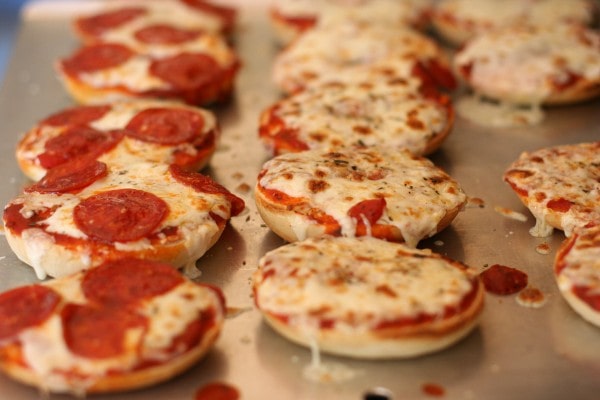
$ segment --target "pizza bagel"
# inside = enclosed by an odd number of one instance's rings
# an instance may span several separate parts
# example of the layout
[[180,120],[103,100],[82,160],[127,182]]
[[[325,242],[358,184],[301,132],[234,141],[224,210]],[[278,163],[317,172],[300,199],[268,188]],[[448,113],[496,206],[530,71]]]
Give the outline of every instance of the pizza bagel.
[[84,104],[101,104],[119,100],[146,98],[157,98],[182,101],[192,105],[203,105],[222,102],[230,97],[240,63],[238,57],[222,37],[213,34],[160,25],[152,25],[115,39],[111,42],[100,42],[84,45],[69,55],[57,61],[56,70],[60,80],[69,94],[78,102]]
[[255,190],[256,206],[266,225],[284,239],[291,242],[326,234],[337,236],[371,236],[392,241],[402,241],[413,247],[422,239],[432,236],[447,227],[462,209],[466,201],[466,196],[458,183],[427,159],[410,154],[407,150],[390,149],[378,147],[345,147],[333,151],[318,149],[280,155],[266,162],[259,174]]
[[561,230],[569,237],[575,230],[600,220],[600,189],[598,185],[600,181],[600,142],[590,142],[555,146],[522,153],[519,158],[510,165],[504,173],[504,179],[536,219],[536,225],[530,231],[533,236],[543,237],[551,235],[554,228]]
[[578,229],[575,233],[564,241],[556,254],[554,268],[554,275],[561,294],[574,311],[586,320],[596,326],[600,327],[600,219],[594,224]]
[[176,267],[192,266],[219,238],[229,218],[243,211],[244,202],[207,176],[185,170],[176,165],[143,162],[117,167],[93,159],[79,158],[50,169],[42,180],[26,188],[23,193],[7,203],[3,215],[4,229],[8,243],[19,259],[32,267],[40,280],[48,276],[59,277],[93,267],[105,261],[125,257],[135,257],[165,262]]
[[120,1],[106,2],[98,9],[84,15],[77,16],[73,22],[73,29],[76,35],[83,41],[87,43],[111,41],[112,37],[150,25],[157,25],[177,27],[185,29],[190,29],[219,34],[228,34],[233,30],[237,16],[236,9],[204,0],[122,0]]
[[334,82],[308,88],[275,103],[261,113],[259,128],[259,137],[273,155],[319,148],[336,149],[336,147],[352,145],[364,145],[369,146],[383,143],[390,148],[407,149],[412,153],[418,155],[430,154],[438,148],[452,129],[454,118],[454,112],[449,97],[435,92],[424,94],[406,80],[377,81],[373,82],[366,79],[352,83]]
[[584,26],[589,26],[595,22],[597,15],[597,4],[589,0],[572,0],[566,8],[563,0],[478,0],[474,2],[470,0],[439,0],[433,8],[431,15],[431,21],[436,33],[448,43],[459,46],[481,35],[496,29],[527,24],[552,27],[561,24],[576,24]]
[[[395,79],[406,79],[423,75],[429,80],[446,89],[454,89],[456,84],[447,56],[434,40],[416,31],[406,27],[394,27],[375,25],[353,21],[347,21],[336,24],[318,26],[305,33],[276,56],[273,65],[273,82],[283,93],[290,94],[310,86],[345,79],[351,82],[364,78],[364,74],[373,74],[372,67],[385,73],[384,78],[388,79],[391,72],[396,73]],[[395,67],[398,62],[403,68]]]
[[44,392],[68,393],[78,395],[94,393],[124,391],[155,385],[187,370],[208,352],[220,334],[225,312],[225,302],[222,292],[217,288],[192,282],[168,265],[139,259],[122,258],[118,260],[103,263],[96,268],[42,283],[18,287],[0,294],[0,369],[15,380],[35,387]]
[[21,169],[26,176],[35,181],[41,179],[49,169],[79,157],[93,157],[110,165],[126,165],[142,161],[159,163],[176,164],[191,171],[198,171],[206,166],[215,150],[220,131],[216,118],[211,111],[174,102],[164,102],[149,100],[140,100],[133,102],[122,102],[93,106],[78,106],[61,110],[45,118],[28,131],[17,144],[16,158]]
[[454,65],[456,73],[475,93],[499,101],[519,104],[548,105],[570,104],[591,99],[600,95],[600,34],[590,29],[575,25],[561,25],[548,27],[524,26],[506,28],[481,35],[469,42],[455,54]]
[[274,3],[269,11],[270,20],[277,43],[287,45],[308,30],[318,25],[325,25],[347,20],[361,21],[373,24],[380,24],[392,26],[410,26],[420,29],[428,25],[432,4],[431,0],[371,0],[355,2],[348,2],[336,0],[311,0],[291,1],[283,0]]
[[439,351],[452,345],[469,334],[476,326],[483,307],[484,291],[476,273],[462,264],[426,250],[419,250],[369,237],[353,238],[323,236],[285,245],[269,252],[259,260],[259,267],[252,278],[255,303],[269,325],[280,334],[293,342],[328,353],[361,359],[387,359],[413,357]]

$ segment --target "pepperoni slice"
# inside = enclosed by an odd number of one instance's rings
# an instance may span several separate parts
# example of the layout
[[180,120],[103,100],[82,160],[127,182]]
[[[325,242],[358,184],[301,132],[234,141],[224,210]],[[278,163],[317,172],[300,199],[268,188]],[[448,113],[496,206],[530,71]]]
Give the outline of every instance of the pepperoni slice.
[[98,303],[114,306],[121,306],[151,298],[167,292],[184,281],[183,277],[170,265],[139,259],[120,259],[115,261],[106,262],[88,271],[82,280],[82,290],[87,298]]
[[78,29],[89,36],[99,37],[107,31],[116,28],[125,24],[146,13],[146,9],[139,7],[128,7],[115,10],[78,19],[76,22]]
[[83,73],[89,73],[116,67],[126,62],[129,58],[133,57],[135,53],[127,47],[121,44],[111,43],[101,43],[88,46],[82,48],[70,57],[62,61],[62,65],[66,73],[72,75],[77,75]]
[[49,169],[45,176],[38,182],[26,188],[24,192],[57,193],[66,193],[80,190],[88,186],[97,180],[107,175],[108,169],[106,164],[97,160],[84,157],[80,157],[59,165],[53,168]]
[[82,106],[70,108],[54,114],[41,121],[41,124],[53,126],[78,125],[86,125],[103,117],[108,112],[112,109],[110,105],[102,105],[100,106]]
[[597,311],[600,311],[600,295],[593,289],[589,287],[585,286],[574,286],[572,290],[574,294],[587,304],[588,306]]
[[66,130],[61,134],[48,140],[45,144],[45,151],[38,156],[38,160],[41,166],[48,169],[64,163],[75,158],[83,156],[87,156],[91,158],[95,158],[115,147],[124,136],[122,131],[105,132],[96,130],[88,126],[76,126]]
[[435,60],[430,59],[423,61],[418,61],[413,67],[413,74],[417,76],[423,80],[425,86],[431,86],[439,88],[444,88],[448,90],[452,90],[456,89],[457,85],[456,79],[450,70]]
[[357,226],[365,225],[365,218],[370,226],[375,224],[383,214],[383,212],[386,206],[386,202],[384,198],[379,198],[375,199],[371,199],[362,201],[355,205],[348,211],[348,215],[353,218],[357,220]]
[[488,292],[499,295],[508,295],[516,293],[523,289],[527,286],[528,280],[527,274],[515,268],[496,264],[483,271],[480,275],[485,288]]
[[52,315],[58,304],[61,298],[55,291],[46,286],[38,285],[30,285],[17,288],[0,294],[0,341],[13,337],[25,329],[41,324]]
[[128,135],[135,138],[143,141],[164,144],[174,145],[188,142],[201,134],[204,126],[204,119],[200,114],[189,110],[169,108],[151,108],[142,111],[133,117],[127,125]]
[[150,67],[150,73],[155,76],[167,82],[177,89],[182,90],[200,89],[209,85],[219,82],[223,72],[218,63],[211,56],[203,54],[182,53],[174,56],[153,61]]
[[245,207],[244,201],[230,192],[224,187],[214,181],[209,177],[199,173],[187,171],[180,166],[173,164],[169,167],[170,172],[174,179],[183,184],[192,187],[194,190],[210,194],[219,194],[224,195],[231,204],[231,215],[234,216],[242,212]]
[[[61,313],[64,335],[67,346],[73,353],[85,357],[99,359],[113,357],[121,355],[129,349],[136,346],[131,343],[131,335],[126,334],[132,329],[147,329],[148,322],[146,318],[131,311],[127,308],[103,307],[70,303],[65,306]],[[141,337],[136,344],[140,345]]]
[[195,39],[199,37],[201,33],[200,31],[189,30],[183,29],[168,25],[160,24],[145,27],[136,31],[134,34],[135,38],[139,41],[148,44],[153,44],[168,45],[181,44]]
[[572,202],[566,199],[562,198],[556,198],[558,199],[553,199],[548,201],[547,205],[548,209],[550,209],[554,211],[563,213],[568,212],[573,204]]
[[135,189],[118,189],[97,194],[82,201],[74,209],[74,220],[77,226],[87,235],[94,239],[109,243],[134,241],[146,237],[156,229],[168,214],[169,208],[165,201],[151,193]]

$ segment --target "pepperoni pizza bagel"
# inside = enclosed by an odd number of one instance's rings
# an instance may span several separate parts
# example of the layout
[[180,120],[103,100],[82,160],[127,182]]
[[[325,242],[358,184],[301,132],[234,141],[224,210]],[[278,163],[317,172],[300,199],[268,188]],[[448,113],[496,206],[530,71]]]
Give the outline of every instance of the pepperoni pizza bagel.
[[286,93],[293,93],[306,87],[326,82],[343,80],[352,82],[374,73],[374,69],[382,72],[385,79],[389,79],[392,73],[396,79],[406,79],[414,77],[425,78],[445,88],[453,89],[456,83],[447,58],[444,52],[433,40],[418,32],[405,27],[392,27],[352,21],[346,21],[335,24],[320,25],[304,34],[276,56],[273,67],[273,78],[277,88]]
[[568,237],[578,228],[600,221],[600,186],[600,142],[556,146],[522,153],[519,158],[511,164],[504,174],[504,179],[511,187],[536,219],[536,226],[530,230],[532,235],[542,237],[551,235],[554,227],[563,231]]
[[413,26],[419,28],[425,27],[428,23],[432,5],[431,0],[367,0],[350,2],[337,0],[303,0],[297,1],[282,0],[274,3],[270,11],[270,18],[277,41],[281,44],[287,45],[303,33],[318,24],[328,24],[350,19],[376,24],[388,24],[392,26]]
[[104,263],[93,269],[42,283],[19,287],[0,294],[0,369],[13,378],[23,383],[34,386],[45,392],[64,392],[81,396],[90,393],[122,391],[153,385],[166,380],[188,369],[208,351],[218,337],[224,320],[224,298],[219,289],[195,283],[185,278],[170,266],[145,260],[127,258]]
[[474,329],[483,306],[484,291],[476,273],[462,264],[426,250],[419,250],[369,237],[347,238],[324,236],[286,245],[267,253],[259,262],[259,267],[253,278],[254,299],[257,307],[271,326],[289,340],[305,346],[315,346],[324,352],[357,358],[378,359],[411,357],[438,351],[454,344]]
[[573,235],[565,240],[556,255],[554,269],[556,281],[561,293],[569,305],[586,320],[600,328],[600,219],[590,226],[578,229]]
[[148,25],[135,30],[122,32],[112,37],[110,42],[97,42],[83,46],[70,55],[58,61],[56,67],[58,75],[67,90],[76,101],[85,104],[95,104],[108,102],[120,99],[141,98],[156,98],[177,99],[193,105],[203,105],[226,100],[231,94],[239,65],[238,57],[221,36],[204,32],[165,25]]
[[92,13],[76,18],[73,25],[75,33],[85,42],[111,41],[114,36],[124,31],[129,31],[151,25],[167,25],[184,29],[191,29],[214,33],[230,33],[234,27],[237,14],[235,9],[204,0],[114,0],[110,2],[104,2],[103,8]]
[[525,24],[532,24],[538,26],[555,26],[563,23],[578,24],[583,26],[592,24],[595,20],[597,12],[597,6],[594,1],[586,0],[572,0],[567,4],[562,0],[441,0],[436,3],[431,16],[432,23],[438,34],[448,42],[456,45],[460,45],[473,38],[493,30],[510,26],[517,26]]
[[117,167],[84,157],[60,165],[49,170],[42,180],[26,188],[23,194],[10,201],[4,211],[3,220],[8,243],[19,259],[33,267],[40,279],[48,276],[59,277],[96,266],[104,261],[125,257],[136,257],[169,263],[175,267],[192,266],[219,238],[229,218],[244,210],[244,202],[208,177],[198,173],[187,171],[178,166],[159,163],[138,163]]
[[284,239],[291,242],[326,234],[337,236],[371,236],[392,241],[403,241],[413,248],[422,239],[432,236],[449,225],[466,203],[466,196],[457,182],[427,159],[410,154],[407,150],[357,147],[345,147],[333,151],[317,149],[279,155],[265,163],[259,175],[255,190],[255,197],[257,208],[267,226]]
[[549,27],[520,26],[501,29],[480,36],[467,43],[455,56],[454,61],[456,72],[476,93],[497,100],[521,104],[567,104],[586,100],[600,95],[600,33],[580,26],[566,25],[558,25]]
[[45,175],[48,169],[62,164],[76,157],[93,157],[110,165],[126,165],[141,161],[175,164],[192,171],[198,170],[206,166],[215,150],[220,131],[214,114],[210,111],[181,104],[146,100],[133,101],[94,106],[81,106],[65,109],[46,117],[27,132],[17,145],[16,156],[19,165],[24,174],[31,179],[37,181]]
[[273,155],[316,148],[324,148],[333,149],[340,146],[361,144],[369,146],[384,143],[388,148],[408,149],[411,153],[419,155],[432,153],[439,147],[452,128],[454,119],[453,108],[449,98],[434,91],[426,95],[419,92],[407,80],[371,81],[365,79],[351,83],[333,82],[309,88],[288,97],[272,105],[261,114],[259,129],[259,136]]

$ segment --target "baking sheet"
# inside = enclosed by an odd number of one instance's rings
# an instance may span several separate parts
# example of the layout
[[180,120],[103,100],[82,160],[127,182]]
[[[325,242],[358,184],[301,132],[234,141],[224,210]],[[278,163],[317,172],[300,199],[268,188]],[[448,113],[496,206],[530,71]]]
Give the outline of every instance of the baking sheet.
[[[516,303],[515,296],[501,297],[488,294],[480,327],[459,344],[439,353],[409,360],[389,361],[360,361],[322,355],[322,364],[349,372],[352,378],[335,382],[315,382],[304,377],[303,372],[311,362],[310,351],[284,340],[263,323],[251,300],[250,278],[260,256],[284,243],[266,228],[256,211],[250,189],[267,154],[257,138],[258,114],[279,96],[270,81],[270,70],[276,50],[265,12],[265,1],[240,1],[240,18],[235,41],[243,62],[233,102],[215,110],[223,127],[223,138],[207,172],[246,201],[247,211],[231,220],[220,241],[196,264],[201,272],[200,280],[216,284],[224,290],[229,306],[239,311],[229,318],[214,349],[195,367],[175,379],[155,387],[124,394],[91,396],[95,399],[192,399],[196,390],[206,384],[221,381],[237,387],[243,399],[367,399],[369,393],[388,393],[390,399],[431,399],[422,387],[429,382],[443,388],[446,399],[595,399],[600,389],[600,330],[580,318],[566,304],[558,292],[552,276],[553,255],[564,237],[560,231],[548,238],[534,238],[527,232],[535,222],[501,178],[503,171],[523,150],[600,139],[600,101],[547,110],[545,121],[540,126],[506,129],[482,127],[457,117],[455,129],[439,151],[431,159],[459,181],[468,195],[484,200],[484,208],[472,207],[461,213],[449,229],[420,244],[477,268],[500,263],[527,272],[530,284],[543,292],[548,300],[542,308],[527,308]],[[77,7],[34,3],[27,6],[0,96],[0,200],[3,205],[20,193],[27,181],[19,171],[13,154],[18,138],[39,119],[73,104],[54,75],[53,64],[56,58],[70,53],[78,45],[69,27],[70,13]],[[16,259],[4,239],[0,240],[0,290],[36,281],[33,270]],[[66,399],[70,396],[41,394],[0,375],[0,399]],[[526,223],[511,219],[493,210],[499,205],[528,215]],[[548,243],[551,254],[543,255],[535,250],[540,243]]]

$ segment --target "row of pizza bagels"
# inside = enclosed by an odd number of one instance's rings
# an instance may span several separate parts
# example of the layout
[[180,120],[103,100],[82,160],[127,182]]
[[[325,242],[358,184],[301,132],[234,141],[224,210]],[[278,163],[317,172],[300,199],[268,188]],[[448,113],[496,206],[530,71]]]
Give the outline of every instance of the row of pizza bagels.
[[[445,349],[469,334],[476,327],[483,308],[483,285],[474,269],[430,251],[415,249],[420,240],[433,236],[451,224],[468,199],[458,182],[423,156],[437,150],[452,129],[454,114],[449,97],[440,92],[440,86],[450,89],[456,86],[445,53],[433,40],[407,26],[353,17],[369,14],[368,8],[382,5],[375,0],[347,7],[367,10],[321,21],[286,45],[273,61],[273,81],[285,96],[267,108],[260,116],[259,136],[273,157],[263,165],[255,187],[256,206],[267,226],[290,243],[269,252],[261,259],[253,280],[256,305],[273,328],[289,340],[328,353],[363,359],[390,359],[412,357]],[[298,18],[283,16],[284,4],[271,12],[276,32],[289,31]],[[391,13],[406,2],[387,2]],[[317,2],[324,7],[336,7],[333,2]]]
[[[267,321],[282,335],[295,342],[336,354],[360,358],[401,358],[441,350],[467,335],[476,325],[482,306],[482,287],[474,270],[430,252],[412,249],[420,240],[431,236],[448,226],[465,204],[466,198],[458,183],[422,156],[435,152],[452,129],[454,114],[451,102],[439,89],[454,89],[453,68],[474,90],[500,100],[542,103],[569,103],[597,96],[598,34],[580,25],[510,27],[471,39],[459,52],[452,68],[444,52],[433,40],[409,28],[373,17],[385,2],[389,15],[397,17],[408,2],[371,1],[342,6],[327,1],[318,3],[323,8],[302,9],[301,2],[292,5],[282,4],[271,11],[274,28],[286,45],[273,63],[273,81],[286,96],[266,109],[260,116],[259,136],[274,157],[262,166],[255,189],[256,204],[267,226],[290,243],[263,256],[254,278],[255,301]],[[511,67],[532,46],[547,49],[570,48],[558,67],[567,77],[563,83],[539,77],[539,70],[526,65]],[[578,168],[584,174],[593,173],[583,186],[595,186],[598,144],[583,144],[563,149],[581,161]],[[595,211],[577,224],[594,226],[598,210],[593,204],[597,191],[563,194],[572,207],[569,216],[592,207]],[[534,53],[542,69],[555,63],[554,49],[547,54]],[[500,78],[488,77],[480,84],[479,73],[489,67],[508,76]],[[489,40],[509,43],[485,48],[486,52],[503,49],[492,56],[477,50]],[[596,229],[582,233],[584,242],[598,241]],[[466,2],[441,1],[440,7],[466,7]],[[572,293],[573,281],[560,285],[562,292]],[[557,265],[563,265],[565,250],[561,250]],[[481,8],[494,9],[490,2],[482,2]],[[586,277],[597,264],[587,265]],[[557,34],[562,40],[551,43]],[[546,181],[558,181],[552,175]],[[564,159],[551,160],[560,164]]]
[[12,378],[47,392],[87,393],[119,391],[157,384],[191,367],[211,348],[221,330],[225,314],[225,300],[219,288],[193,282],[178,272],[176,268],[191,266],[218,240],[229,219],[244,210],[244,201],[207,176],[197,172],[209,162],[220,136],[218,122],[212,112],[195,106],[224,100],[232,89],[239,62],[222,33],[231,32],[235,11],[200,0],[109,2],[107,8],[74,20],[74,28],[85,44],[70,56],[57,61],[57,71],[73,99],[83,104],[56,112],[38,123],[18,142],[16,156],[23,173],[35,182],[7,204],[3,215],[4,229],[9,244],[19,259],[33,268],[40,279],[50,276],[56,279],[16,288],[0,294],[0,368]]

